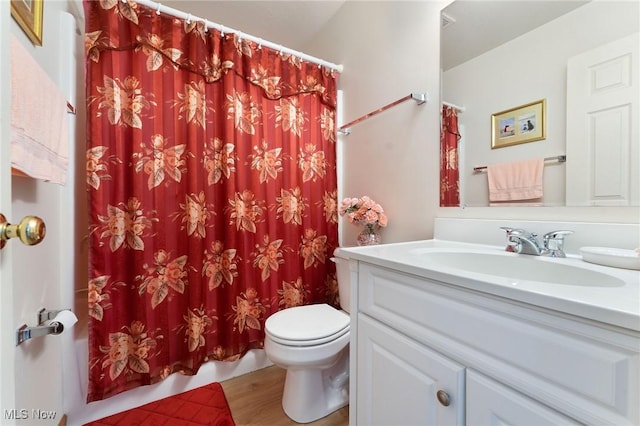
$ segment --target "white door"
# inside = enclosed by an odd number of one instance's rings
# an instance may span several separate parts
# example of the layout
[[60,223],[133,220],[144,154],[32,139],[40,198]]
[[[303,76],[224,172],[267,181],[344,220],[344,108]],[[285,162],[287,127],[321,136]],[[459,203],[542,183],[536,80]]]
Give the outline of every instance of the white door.
[[[13,319],[14,315],[13,302],[13,290],[11,284],[12,272],[10,251],[12,247],[8,246],[0,251],[0,424],[15,424],[14,420],[6,419],[5,413],[15,408],[15,385],[14,374],[15,366],[13,336]],[[11,220],[11,181],[9,155],[9,97],[10,90],[9,81],[9,61],[3,60],[0,63],[0,211]],[[0,8],[0,57],[7,58],[9,54],[9,47],[8,32],[10,16],[10,8],[4,4]]]
[[568,59],[567,73],[567,154],[566,205],[571,206],[625,206],[640,205],[640,139],[639,126],[640,60],[638,56],[640,35],[637,33]]
[[[43,308],[53,310],[73,308],[74,277],[69,271],[74,265],[75,248],[73,231],[75,222],[73,169],[71,167],[67,185],[63,186],[28,178],[11,176],[10,148],[11,86],[10,40],[13,35],[38,62],[47,75],[64,90],[64,82],[75,85],[76,81],[63,60],[73,53],[67,39],[57,35],[63,31],[61,14],[69,5],[65,2],[48,2],[44,9],[45,42],[42,47],[34,47],[10,14],[9,3],[0,2],[0,28],[0,54],[3,59],[0,63],[0,211],[9,223],[16,224],[26,215],[40,216],[47,225],[46,237],[39,245],[27,246],[14,239],[9,240],[0,252],[0,425],[36,424],[45,426],[58,425],[64,416],[63,400],[70,392],[61,392],[63,385],[63,353],[72,353],[73,330],[67,330],[62,335],[33,338],[16,347],[16,331],[21,325],[38,326],[38,311]],[[71,383],[79,381],[74,370],[66,367],[64,373]],[[75,27],[69,31],[76,39]],[[75,135],[73,128],[69,127],[70,136]],[[75,152],[71,145],[68,152]],[[72,154],[70,161],[76,160]]]
[[464,424],[464,367],[392,329],[362,314],[358,314],[358,346],[356,423],[364,425],[400,425],[443,426]]

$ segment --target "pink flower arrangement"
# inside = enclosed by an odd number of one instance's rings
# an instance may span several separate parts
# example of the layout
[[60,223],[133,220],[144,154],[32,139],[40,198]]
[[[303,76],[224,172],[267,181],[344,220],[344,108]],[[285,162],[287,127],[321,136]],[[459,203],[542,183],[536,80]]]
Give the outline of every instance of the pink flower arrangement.
[[382,227],[386,227],[388,220],[383,208],[377,203],[367,196],[363,196],[360,198],[346,198],[343,200],[339,209],[339,214],[342,216],[347,215],[349,222],[360,225],[363,225],[368,228],[372,228],[376,225]]

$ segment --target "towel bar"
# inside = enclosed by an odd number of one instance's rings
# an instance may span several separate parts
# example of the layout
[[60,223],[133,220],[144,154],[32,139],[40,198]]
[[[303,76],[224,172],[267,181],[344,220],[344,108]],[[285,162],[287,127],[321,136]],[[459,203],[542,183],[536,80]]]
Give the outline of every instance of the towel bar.
[[[566,155],[561,155],[557,156],[549,157],[544,158],[545,161],[556,161],[560,163],[566,162]],[[473,168],[474,173],[480,173],[487,169],[487,166],[477,166]]]
[[348,123],[343,125],[337,130],[339,134],[346,135],[350,135],[350,127],[363,121],[386,110],[404,102],[411,99],[415,101],[417,105],[421,105],[428,102],[428,93],[412,93],[391,103],[379,108],[376,110],[358,118]]

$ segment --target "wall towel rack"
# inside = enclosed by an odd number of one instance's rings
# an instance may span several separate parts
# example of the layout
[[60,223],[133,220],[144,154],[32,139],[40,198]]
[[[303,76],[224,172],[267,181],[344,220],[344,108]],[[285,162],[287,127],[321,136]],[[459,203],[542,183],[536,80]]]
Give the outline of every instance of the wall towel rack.
[[338,129],[338,133],[345,135],[350,134],[350,127],[384,111],[404,102],[408,100],[412,99],[416,101],[417,105],[422,105],[428,101],[428,93],[412,93],[404,97],[388,104],[376,110],[362,116],[342,126]]
[[[566,155],[561,155],[557,156],[549,157],[544,158],[544,161],[556,161],[560,163],[566,162]],[[473,168],[474,173],[480,173],[486,170],[488,166],[477,166]]]

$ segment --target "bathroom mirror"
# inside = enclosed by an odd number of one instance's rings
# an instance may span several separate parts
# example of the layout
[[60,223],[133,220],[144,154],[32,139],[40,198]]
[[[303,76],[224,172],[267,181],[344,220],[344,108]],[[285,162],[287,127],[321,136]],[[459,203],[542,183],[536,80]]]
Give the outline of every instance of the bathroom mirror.
[[[566,154],[567,163],[551,160],[544,163],[544,206],[584,206],[596,204],[573,202],[572,189],[577,186],[567,174],[570,167],[583,167],[570,152],[582,154],[584,141],[567,142],[567,117],[571,115],[566,106],[572,104],[567,95],[567,64],[578,55],[638,32],[638,2],[618,1],[484,1],[456,0],[443,9],[441,35],[441,101],[463,108],[458,114],[461,137],[459,154],[460,196],[462,206],[477,207],[489,206],[486,169],[474,172],[474,167],[541,157],[553,159]],[[491,144],[491,118],[493,114],[519,107],[542,99],[546,100],[546,136],[543,140],[495,149]],[[638,153],[638,114],[631,116],[629,144],[636,146],[629,152]],[[637,181],[637,163],[631,165],[627,176],[619,176],[620,180]],[[639,205],[636,195],[630,202],[610,205]],[[580,169],[588,180],[589,168]]]

